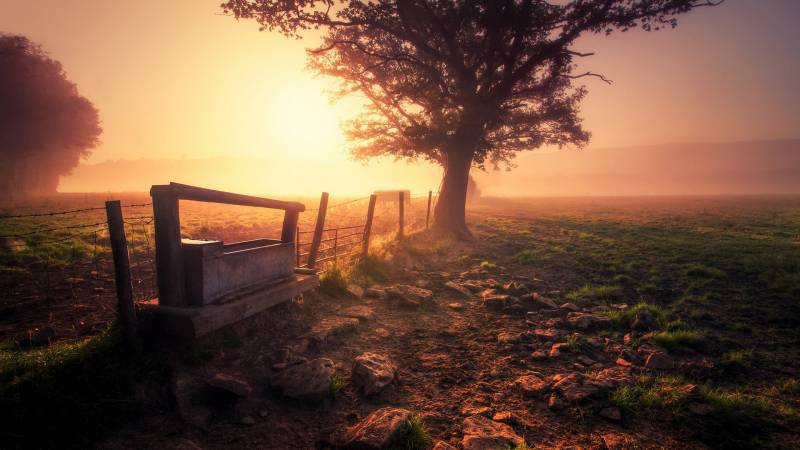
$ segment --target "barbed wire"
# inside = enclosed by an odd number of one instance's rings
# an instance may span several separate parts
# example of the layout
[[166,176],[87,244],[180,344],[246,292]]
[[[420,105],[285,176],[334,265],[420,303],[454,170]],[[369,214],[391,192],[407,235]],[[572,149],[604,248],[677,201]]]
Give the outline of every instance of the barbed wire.
[[[37,213],[14,215],[0,215],[0,220],[5,219],[24,218],[53,216],[73,214],[83,212],[106,210],[105,205],[100,207],[94,207],[60,211],[56,211],[41,213]],[[130,208],[151,206],[153,203],[145,203],[141,204],[122,205],[121,208]]]
[[106,225],[106,222],[99,222],[91,224],[74,225],[61,227],[57,227],[45,229],[39,229],[26,233],[11,235],[0,235],[0,239],[12,239],[32,236],[34,235],[56,231],[66,230],[71,229],[80,229],[100,226],[101,225]]

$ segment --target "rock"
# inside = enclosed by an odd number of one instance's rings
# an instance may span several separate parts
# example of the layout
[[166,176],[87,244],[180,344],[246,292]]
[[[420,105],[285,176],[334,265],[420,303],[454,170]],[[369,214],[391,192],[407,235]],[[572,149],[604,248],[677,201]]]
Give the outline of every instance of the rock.
[[467,289],[473,293],[476,293],[480,291],[484,288],[484,284],[482,282],[475,280],[468,280],[470,281],[461,282],[460,284],[462,287]]
[[482,290],[478,295],[483,298],[489,297],[498,294],[497,290],[493,288],[489,288]]
[[375,353],[366,352],[356,357],[352,371],[352,380],[355,386],[359,388],[363,394],[368,396],[376,394],[381,391],[395,379],[397,368],[386,356]]
[[522,334],[508,331],[504,331],[497,334],[497,342],[501,344],[514,344],[519,343],[522,339]]
[[505,307],[507,303],[510,298],[510,296],[506,294],[495,294],[493,295],[485,296],[483,297],[485,308],[495,311],[501,310]]
[[204,396],[204,391],[207,387],[200,379],[182,374],[177,374],[171,381],[169,386],[171,392],[175,399],[176,410],[181,419],[186,422],[197,427],[204,428],[208,425],[213,413],[210,407],[205,404],[201,401]]
[[472,292],[457,282],[451,280],[447,282],[444,286],[453,292],[457,294],[466,299],[469,299],[473,297]]
[[427,289],[422,288],[410,285],[399,284],[390,287],[385,290],[390,299],[398,300],[403,306],[418,307],[428,303],[433,299],[433,292]]
[[355,305],[342,309],[337,314],[343,317],[353,318],[357,319],[362,322],[374,320],[376,316],[374,311],[371,307],[363,305]]
[[662,352],[656,352],[649,355],[646,360],[645,364],[645,368],[653,370],[669,370],[673,368],[674,364],[674,360],[671,356],[666,353]]
[[515,380],[515,384],[522,392],[525,396],[538,396],[547,390],[549,386],[548,382],[537,376],[532,374],[531,374],[521,376]]
[[535,336],[541,340],[546,341],[552,341],[560,337],[561,332],[555,328],[537,328],[533,330],[534,337]]
[[559,392],[568,401],[572,403],[580,403],[586,400],[592,396],[598,393],[599,389],[594,384],[585,382],[586,380],[585,376],[579,373],[571,373],[559,380],[553,385],[553,389]]
[[482,416],[472,416],[464,419],[464,436],[462,440],[462,448],[465,450],[490,450],[505,449],[511,447],[522,445],[525,441],[508,425],[494,421]]
[[631,328],[638,331],[649,331],[654,329],[656,325],[656,318],[653,312],[647,309],[642,309],[637,311],[631,320]]
[[364,419],[351,427],[347,428],[342,435],[335,440],[338,447],[377,450],[386,448],[394,436],[412,415],[410,411],[400,408],[387,407],[376,410]]
[[482,416],[489,417],[493,415],[493,409],[489,407],[485,406],[481,406],[465,405],[460,410],[461,414],[467,416],[481,415]]
[[44,327],[39,329],[29,330],[27,335],[17,340],[16,342],[19,347],[23,349],[46,346],[55,340],[56,334],[53,328],[49,327]]
[[531,358],[538,360],[545,359],[548,355],[544,351],[538,350],[533,352],[532,351]]
[[633,332],[629,332],[631,333],[626,333],[623,337],[623,341],[624,345],[631,345],[633,341],[635,338],[635,333]]
[[570,344],[566,342],[562,342],[560,343],[556,343],[552,345],[550,350],[548,354],[548,356],[552,357],[556,357],[560,356],[561,352],[566,351],[568,351],[570,347]]
[[599,415],[602,417],[612,421],[619,421],[623,418],[620,409],[617,407],[607,407],[599,410]]
[[585,366],[592,366],[596,361],[589,357],[584,355],[580,355],[577,359],[579,362]]
[[246,416],[241,419],[241,424],[249,426],[255,425],[256,422],[254,418],[250,416]]
[[282,370],[292,365],[302,363],[307,361],[307,358],[296,354],[292,349],[285,347],[273,353],[269,358],[273,369]]
[[535,309],[557,309],[558,305],[553,301],[549,299],[540,296],[538,293],[534,292],[521,296],[521,298],[525,303],[527,305]]
[[324,318],[314,325],[312,327],[306,337],[319,346],[324,345],[334,338],[341,335],[354,331],[360,323],[359,319],[350,317],[338,317],[334,316]]
[[587,330],[591,328],[596,329],[610,326],[613,322],[609,317],[579,312],[569,312],[566,319],[568,324],[573,327],[583,330]]
[[577,312],[581,310],[581,308],[573,303],[568,302],[561,305],[560,304],[560,308],[570,310],[570,311]]
[[688,406],[689,411],[696,415],[705,416],[714,412],[714,407],[711,405],[703,403],[691,402]]
[[616,366],[602,369],[595,374],[588,382],[602,391],[607,391],[615,389],[623,385],[633,383],[634,379],[629,368]]
[[512,412],[508,411],[499,411],[494,414],[492,418],[493,421],[509,424],[511,424],[515,422]]
[[637,448],[626,435],[613,433],[608,433],[601,436],[607,450],[624,450],[632,448]]
[[444,441],[437,441],[435,445],[433,446],[432,450],[457,450],[457,448],[448,443]]
[[272,387],[282,392],[284,396],[302,400],[320,400],[330,395],[330,386],[331,378],[334,373],[334,363],[330,359],[324,358],[320,358],[292,366],[272,376],[270,383]]
[[388,298],[388,294],[387,294],[386,290],[376,287],[370,287],[365,290],[364,296],[368,298],[374,298],[382,300]]
[[348,293],[349,294],[356,299],[360,299],[364,296],[364,292],[365,293],[363,288],[355,284],[352,284],[352,283],[347,285],[346,289]]
[[464,305],[460,303],[454,302],[452,303],[448,303],[448,307],[456,311],[460,311],[465,309]]
[[628,367],[632,366],[632,363],[622,357],[618,357],[616,360],[616,364],[623,367]]
[[549,398],[548,399],[548,403],[547,405],[549,409],[553,411],[557,411],[563,409],[564,405],[562,400],[555,394],[551,394]]
[[208,385],[216,389],[226,391],[240,397],[248,397],[252,392],[252,387],[245,381],[231,375],[223,373],[216,373],[215,375],[206,381]]

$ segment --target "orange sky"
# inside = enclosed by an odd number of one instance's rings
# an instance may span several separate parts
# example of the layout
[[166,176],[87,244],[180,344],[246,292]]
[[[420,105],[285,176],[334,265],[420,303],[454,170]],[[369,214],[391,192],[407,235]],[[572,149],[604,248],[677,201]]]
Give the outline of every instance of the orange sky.
[[[258,31],[254,22],[238,22],[221,14],[218,0],[102,0],[0,0],[0,31],[26,34],[62,62],[69,76],[100,111],[104,131],[102,142],[86,163],[118,159],[157,158],[255,157],[271,160],[310,160],[328,163],[326,173],[298,173],[298,183],[306,179],[321,186],[334,185],[345,174],[371,188],[402,184],[416,190],[438,186],[438,169],[401,165],[402,170],[382,172],[378,180],[360,163],[349,161],[337,123],[357,111],[357,101],[331,106],[324,91],[332,83],[304,70],[305,56],[303,48],[312,44]],[[582,108],[586,127],[594,134],[590,149],[675,142],[720,141],[798,137],[800,93],[795,84],[800,77],[800,2],[792,0],[730,0],[721,7],[700,9],[682,18],[677,30],[654,33],[632,32],[605,37],[583,38],[577,49],[597,52],[597,56],[585,60],[585,69],[601,72],[615,82],[610,86],[595,80],[585,80],[591,91]],[[522,170],[536,164],[536,156],[526,155],[518,160]],[[275,190],[268,185],[253,191]],[[61,182],[69,190],[70,178]]]

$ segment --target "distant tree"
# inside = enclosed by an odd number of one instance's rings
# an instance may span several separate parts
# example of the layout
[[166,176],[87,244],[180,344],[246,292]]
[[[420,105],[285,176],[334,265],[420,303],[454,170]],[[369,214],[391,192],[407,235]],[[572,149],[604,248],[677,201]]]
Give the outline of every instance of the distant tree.
[[52,193],[56,190],[60,175],[66,174],[97,145],[101,129],[99,125],[98,113],[90,101],[80,95],[75,84],[69,81],[60,63],[52,59],[38,46],[23,36],[0,34],[0,194],[11,196]]
[[435,210],[435,228],[460,237],[471,236],[464,219],[469,170],[473,167],[509,165],[516,152],[549,145],[582,147],[591,137],[582,127],[578,106],[587,89],[572,84],[574,79],[591,76],[606,79],[592,72],[575,73],[574,59],[592,55],[571,49],[576,39],[584,33],[606,34],[638,27],[649,30],[676,26],[676,16],[699,6],[720,4],[722,0],[418,0],[228,0],[221,8],[239,19],[255,19],[263,28],[297,37],[308,29],[324,30],[322,46],[309,50],[310,65],[320,73],[341,79],[339,95],[359,93],[369,101],[365,113],[347,126],[353,154],[361,158],[385,155],[436,162],[444,167],[441,195]]

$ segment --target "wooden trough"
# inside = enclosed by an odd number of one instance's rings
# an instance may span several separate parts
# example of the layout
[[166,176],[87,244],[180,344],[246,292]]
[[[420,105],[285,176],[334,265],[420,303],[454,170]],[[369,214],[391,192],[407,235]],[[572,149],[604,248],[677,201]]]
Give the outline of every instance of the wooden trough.
[[[225,192],[174,183],[151,186],[154,213],[157,275],[159,294],[156,304],[148,305],[157,315],[159,324],[165,332],[182,337],[195,338],[246,318],[318,286],[320,281],[314,272],[295,268],[295,236],[299,213],[306,209],[303,204]],[[285,211],[280,239],[261,239],[229,244],[214,240],[209,241],[180,239],[179,199],[278,209]]]

